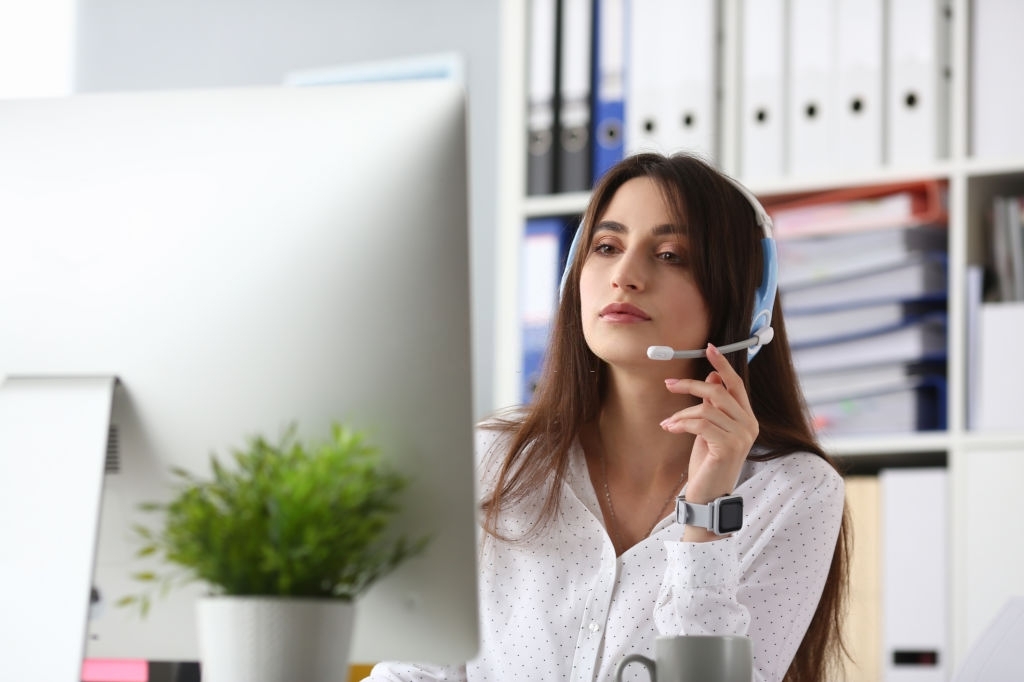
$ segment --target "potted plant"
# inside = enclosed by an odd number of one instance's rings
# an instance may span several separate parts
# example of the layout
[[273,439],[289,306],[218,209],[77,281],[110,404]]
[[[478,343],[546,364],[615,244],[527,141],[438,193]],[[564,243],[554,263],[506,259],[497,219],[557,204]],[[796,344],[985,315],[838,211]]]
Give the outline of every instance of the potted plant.
[[161,525],[133,528],[143,543],[137,556],[155,558],[169,570],[140,571],[133,576],[143,584],[142,593],[122,598],[120,605],[137,605],[145,615],[155,594],[186,582],[202,581],[210,586],[210,595],[199,602],[197,621],[204,682],[256,682],[346,680],[355,599],[372,583],[424,548],[428,539],[392,538],[387,529],[398,508],[398,495],[410,481],[385,465],[378,450],[367,442],[363,433],[335,422],[328,441],[306,445],[297,438],[294,424],[276,445],[261,437],[250,438],[247,447],[233,451],[230,465],[210,455],[211,478],[201,479],[190,472],[175,468],[176,487],[169,502],[143,507],[163,515]]

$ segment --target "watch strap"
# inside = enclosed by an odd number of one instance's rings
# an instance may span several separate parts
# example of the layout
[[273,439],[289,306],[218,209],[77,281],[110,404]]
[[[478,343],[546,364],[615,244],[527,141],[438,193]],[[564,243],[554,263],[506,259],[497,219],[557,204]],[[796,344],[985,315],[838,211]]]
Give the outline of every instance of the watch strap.
[[709,530],[713,529],[713,504],[700,504],[688,502],[683,496],[678,496],[676,506],[676,521],[681,524],[704,528]]

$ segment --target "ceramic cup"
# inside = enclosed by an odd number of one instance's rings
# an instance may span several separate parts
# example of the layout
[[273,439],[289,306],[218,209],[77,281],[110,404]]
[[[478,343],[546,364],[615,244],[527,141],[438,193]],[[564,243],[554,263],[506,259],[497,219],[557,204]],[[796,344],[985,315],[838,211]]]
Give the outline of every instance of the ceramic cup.
[[631,664],[642,665],[647,671],[652,682],[750,682],[752,678],[752,651],[750,639],[744,636],[722,635],[689,635],[657,638],[655,644],[655,660],[639,654],[632,654],[623,659],[617,668],[616,677],[617,682],[622,682],[624,671]]

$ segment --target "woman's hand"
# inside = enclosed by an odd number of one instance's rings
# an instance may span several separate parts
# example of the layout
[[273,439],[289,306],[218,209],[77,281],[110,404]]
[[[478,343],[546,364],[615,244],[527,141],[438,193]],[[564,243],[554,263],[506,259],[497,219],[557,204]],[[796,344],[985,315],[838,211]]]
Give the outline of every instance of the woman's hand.
[[740,377],[722,354],[712,345],[708,343],[707,356],[714,369],[704,381],[693,379],[667,379],[665,383],[669,391],[679,394],[688,394],[701,399],[699,403],[675,413],[661,423],[662,428],[673,433],[690,433],[696,436],[690,456],[686,499],[696,503],[705,503],[732,492],[743,464],[759,432],[759,426],[749,401],[745,387]]

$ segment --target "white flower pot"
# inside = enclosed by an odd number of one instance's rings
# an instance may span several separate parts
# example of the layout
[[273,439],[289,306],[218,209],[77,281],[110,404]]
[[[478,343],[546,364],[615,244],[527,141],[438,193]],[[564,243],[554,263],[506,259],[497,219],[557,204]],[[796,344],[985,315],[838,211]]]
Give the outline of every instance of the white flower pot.
[[197,615],[202,678],[204,682],[343,682],[348,679],[348,659],[354,616],[354,605],[337,600],[288,598],[217,596],[199,600]]

